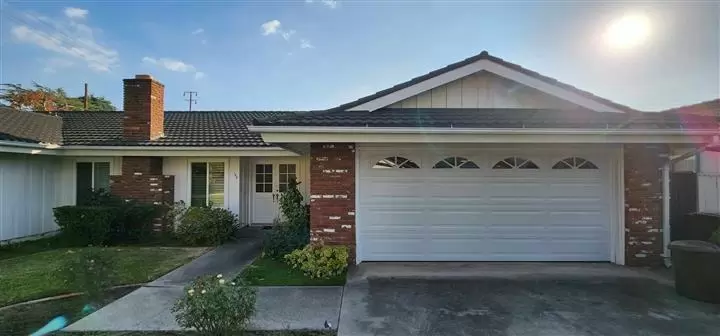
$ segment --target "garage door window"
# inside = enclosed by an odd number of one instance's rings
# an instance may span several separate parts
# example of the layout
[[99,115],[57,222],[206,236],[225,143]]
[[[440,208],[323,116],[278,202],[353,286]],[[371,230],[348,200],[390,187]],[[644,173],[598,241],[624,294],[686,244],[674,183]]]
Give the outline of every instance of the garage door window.
[[553,165],[552,169],[598,169],[598,167],[593,163],[585,159],[578,157],[570,157],[559,161],[554,165]]
[[500,161],[493,165],[493,169],[539,169],[539,167],[533,162],[527,159],[519,157],[509,157]]
[[436,163],[433,167],[433,169],[461,168],[468,169],[478,169],[479,167],[478,165],[464,157],[448,157]]
[[406,158],[398,156],[393,156],[391,157],[387,157],[383,159],[376,162],[373,168],[378,169],[386,169],[390,168],[390,169],[394,168],[398,169],[413,168],[419,168],[419,165],[412,161]]

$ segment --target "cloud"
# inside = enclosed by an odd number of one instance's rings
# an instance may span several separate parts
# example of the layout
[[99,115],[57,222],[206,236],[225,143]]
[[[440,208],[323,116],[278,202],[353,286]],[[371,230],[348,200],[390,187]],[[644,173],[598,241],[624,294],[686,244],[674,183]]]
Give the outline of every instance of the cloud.
[[314,47],[309,40],[305,39],[301,39],[300,42],[300,47],[303,49],[314,48]]
[[87,16],[89,12],[88,10],[79,8],[68,7],[64,9],[64,13],[68,18],[73,19],[85,19]]
[[199,28],[197,29],[192,32],[191,31],[191,35],[196,35],[204,33],[204,29],[203,28]]
[[319,1],[311,0],[305,0],[306,3],[312,3],[317,2],[323,4],[332,9],[338,8],[337,7],[340,1],[334,0],[317,0]]
[[179,60],[168,58],[160,58],[158,59],[146,56],[141,60],[145,63],[160,66],[168,70],[176,72],[195,72],[195,67],[192,65]]
[[84,62],[90,69],[100,72],[107,72],[118,65],[119,61],[118,51],[101,44],[95,36],[98,30],[84,24],[65,18],[51,18],[25,13],[25,24],[15,25],[9,30],[15,42],[29,44],[45,49],[65,58],[76,59]]
[[176,72],[187,73],[193,73],[195,79],[200,79],[205,77],[207,75],[205,73],[197,70],[195,66],[177,59],[169,58],[157,58],[146,56],[141,59],[143,63],[151,65],[160,67],[170,71]]
[[281,34],[282,36],[286,41],[290,39],[296,32],[295,30],[291,30],[287,31],[281,31]]
[[277,33],[280,28],[281,24],[280,21],[276,20],[272,20],[267,22],[266,22],[261,25],[261,29],[263,30],[263,35],[266,35],[265,36]]

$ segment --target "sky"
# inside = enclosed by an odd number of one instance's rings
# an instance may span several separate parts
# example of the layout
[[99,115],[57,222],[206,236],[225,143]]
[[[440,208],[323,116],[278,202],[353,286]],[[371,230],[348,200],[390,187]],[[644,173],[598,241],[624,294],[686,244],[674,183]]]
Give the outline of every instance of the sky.
[[[712,1],[650,2],[489,1],[311,0],[188,1],[138,0],[67,1],[55,0],[16,1],[0,0],[0,82],[28,85],[34,81],[50,87],[62,87],[71,95],[81,95],[86,81],[92,94],[109,98],[118,108],[122,108],[122,79],[148,73],[165,85],[165,110],[187,110],[184,91],[198,91],[195,110],[294,110],[327,109],[375,92],[487,50],[491,54],[611,100],[641,110],[656,111],[720,97],[720,4]],[[602,40],[609,24],[623,15],[639,13],[648,19],[650,27],[648,38],[632,48],[617,51]]]

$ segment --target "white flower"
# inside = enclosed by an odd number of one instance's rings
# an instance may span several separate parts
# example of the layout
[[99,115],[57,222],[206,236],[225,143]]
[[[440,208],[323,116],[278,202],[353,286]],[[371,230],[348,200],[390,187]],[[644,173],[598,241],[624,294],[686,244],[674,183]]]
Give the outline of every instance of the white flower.
[[188,289],[188,294],[192,295],[194,293],[194,289],[190,289],[189,291]]
[[201,292],[201,294],[205,294],[206,292],[207,291],[203,289]]
[[237,284],[235,282],[231,282],[231,285],[234,286]]
[[223,284],[227,281],[224,279],[220,279],[219,282],[221,284]]
[[219,279],[222,278],[222,274],[218,274],[216,277]]

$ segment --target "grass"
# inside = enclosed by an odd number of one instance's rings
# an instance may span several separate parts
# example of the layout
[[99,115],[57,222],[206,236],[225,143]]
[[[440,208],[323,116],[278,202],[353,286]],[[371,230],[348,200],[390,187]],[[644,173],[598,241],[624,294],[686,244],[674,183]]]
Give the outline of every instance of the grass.
[[[68,318],[71,322],[79,319],[83,317],[81,311],[86,303],[84,297],[73,297],[71,298],[49,301],[40,303],[9,308],[0,312],[0,335],[8,336],[19,335],[26,336],[42,327],[53,318],[62,315]],[[133,288],[124,288],[115,290],[108,291],[106,299],[103,304],[111,302],[135,289]],[[70,336],[75,334],[64,334]]]
[[[198,333],[188,332],[97,332],[93,333],[73,333],[61,334],[59,335],[76,336],[198,336]],[[334,336],[338,334],[334,331],[249,331],[242,335],[247,336]]]
[[[45,251],[32,253],[39,249],[31,243],[21,248],[3,252],[0,258],[0,307],[15,303],[61,294],[73,292],[70,286],[64,282],[60,274],[64,262],[78,248],[58,248]],[[207,248],[151,247],[107,247],[102,250],[109,255],[115,263],[118,275],[113,285],[142,283],[150,281],[190,261],[205,252]],[[8,253],[14,257],[7,257]]]
[[306,276],[300,271],[292,268],[284,262],[265,257],[261,257],[257,259],[240,274],[239,278],[250,285],[257,286],[341,286],[345,284],[346,278],[346,274],[328,279],[313,279]]

